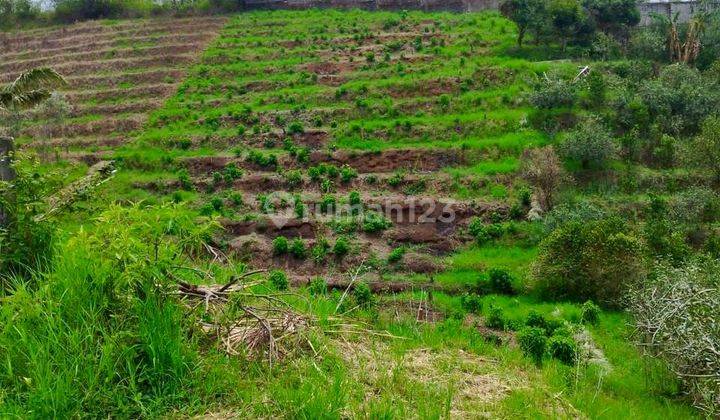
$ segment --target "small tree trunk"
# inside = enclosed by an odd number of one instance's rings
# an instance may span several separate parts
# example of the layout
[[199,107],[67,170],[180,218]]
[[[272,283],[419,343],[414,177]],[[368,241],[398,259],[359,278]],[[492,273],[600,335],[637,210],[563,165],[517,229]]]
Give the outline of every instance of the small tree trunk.
[[[16,173],[12,166],[11,158],[14,149],[13,138],[9,137],[0,137],[0,181],[10,182],[16,178]],[[0,206],[0,229],[4,228],[8,222],[8,216]]]
[[16,176],[16,174],[11,164],[11,156],[14,149],[14,142],[12,137],[0,137],[0,181],[6,181],[8,182],[14,180]]

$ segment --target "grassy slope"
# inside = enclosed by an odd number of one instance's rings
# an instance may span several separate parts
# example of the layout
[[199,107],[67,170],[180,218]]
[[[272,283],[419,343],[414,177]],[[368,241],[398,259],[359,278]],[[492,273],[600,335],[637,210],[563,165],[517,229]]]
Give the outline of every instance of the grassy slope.
[[[219,126],[200,123],[252,107],[254,112],[269,113],[300,108],[300,116],[307,110],[352,108],[352,114],[330,129],[328,118],[322,122],[338,148],[366,150],[413,147],[438,148],[460,146],[493,150],[491,158],[443,170],[458,179],[489,179],[516,171],[518,153],[525,147],[551,141],[538,132],[520,127],[528,110],[514,100],[525,90],[524,76],[556,65],[572,69],[573,63],[538,63],[504,54],[514,41],[513,24],[492,14],[409,14],[408,23],[435,22],[456,41],[436,50],[434,60],[411,65],[361,66],[346,77],[347,99],[335,97],[337,88],[310,83],[296,68],[297,64],[321,60],[321,53],[313,50],[313,37],[336,36],[341,27],[347,37],[374,30],[400,18],[398,13],[310,11],[306,12],[258,12],[235,16],[204,55],[204,62],[194,67],[176,95],[150,116],[150,125],[138,133],[137,139],[117,154],[131,164],[101,193],[107,200],[142,199],[149,203],[168,201],[172,198],[134,187],[135,181],[176,178],[176,167],[164,164],[180,157],[232,153],[237,132],[235,125]],[[183,399],[177,414],[198,414],[210,411],[235,415],[285,416],[310,418],[361,417],[408,417],[477,416],[538,418],[587,416],[594,418],[686,418],[695,416],[691,409],[674,399],[677,391],[667,371],[629,345],[627,320],[622,314],[606,313],[591,333],[613,368],[607,373],[589,366],[576,369],[551,361],[537,369],[517,348],[488,344],[473,326],[451,319],[435,324],[415,323],[412,314],[398,318],[382,313],[377,321],[372,313],[357,313],[359,317],[404,339],[350,338],[349,344],[320,337],[317,344],[328,353],[323,357],[304,356],[281,363],[269,371],[262,363],[218,362],[218,368],[229,372],[221,383],[209,381],[200,397]],[[438,283],[471,284],[489,267],[509,268],[522,288],[536,249],[531,245],[510,241],[480,246],[471,245],[446,258],[447,270],[435,276]],[[388,105],[388,87],[406,84],[411,91],[431,79],[471,77],[475,69],[489,67],[514,71],[511,78],[474,86],[466,93],[450,90],[451,103],[441,110],[437,95],[418,95],[392,100],[391,107],[420,103],[425,111],[393,115],[357,110],[353,92],[367,89],[364,106],[376,110]],[[530,297],[485,296],[483,300],[486,312],[491,304],[503,308],[509,318],[519,320],[531,310],[576,321],[580,309],[575,305],[542,303]],[[394,127],[397,121],[408,121],[420,133],[426,128],[431,136],[400,134],[359,138],[351,128],[360,124],[366,132],[375,133]],[[508,197],[502,186],[478,189],[467,183],[459,183],[451,193],[459,198]],[[466,386],[469,378],[492,378],[491,384],[508,387],[508,394],[494,399],[474,398],[492,392],[480,386]],[[209,143],[186,150],[172,146],[180,138],[231,140],[218,148]],[[438,294],[433,297],[438,308],[449,314],[460,309],[459,297]],[[321,314],[333,311],[335,303],[331,298],[312,299],[308,310]],[[274,83],[270,89],[236,95],[237,90],[257,81]],[[279,51],[274,40],[301,40],[300,46]],[[416,302],[425,295],[417,293],[382,298]],[[472,127],[458,135],[451,128],[458,119]],[[185,201],[205,200],[203,193],[186,193]],[[211,364],[216,356],[207,355],[204,363]],[[479,120],[489,120],[493,124],[471,124]],[[210,397],[220,389],[225,395]],[[217,381],[221,375],[207,375]],[[356,61],[364,54],[355,52]]]

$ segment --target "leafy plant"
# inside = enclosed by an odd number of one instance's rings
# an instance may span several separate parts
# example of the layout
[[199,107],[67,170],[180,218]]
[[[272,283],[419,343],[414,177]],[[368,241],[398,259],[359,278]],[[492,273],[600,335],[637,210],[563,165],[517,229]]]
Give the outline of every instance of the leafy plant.
[[278,270],[272,270],[269,276],[269,280],[275,289],[280,290],[288,290],[289,282],[287,276],[284,271]]
[[519,331],[517,335],[518,343],[524,354],[532,359],[538,366],[542,364],[542,360],[547,348],[547,337],[545,336],[545,332],[542,328],[534,327],[525,327]]
[[287,254],[289,250],[289,242],[287,238],[283,236],[279,236],[274,239],[272,243],[273,249],[273,253],[278,256]]

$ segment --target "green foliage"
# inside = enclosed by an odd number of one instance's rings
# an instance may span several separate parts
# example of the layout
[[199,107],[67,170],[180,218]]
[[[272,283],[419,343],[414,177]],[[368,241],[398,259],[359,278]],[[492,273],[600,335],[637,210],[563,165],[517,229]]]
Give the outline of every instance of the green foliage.
[[289,251],[289,242],[287,238],[283,236],[278,236],[272,241],[273,251],[274,255],[286,255]]
[[301,122],[297,121],[294,121],[288,126],[287,130],[288,134],[292,135],[296,134],[300,134],[304,133],[304,128]]
[[394,248],[388,255],[387,260],[389,264],[393,264],[401,261],[404,256],[406,252],[406,248],[401,246],[401,247]]
[[584,301],[591,299],[604,305],[618,307],[628,285],[641,281],[645,273],[643,243],[629,232],[625,222],[617,218],[582,223],[578,222],[570,222],[558,228],[542,241],[537,259],[533,266],[533,274],[534,288],[542,297],[552,299],[568,299],[576,301]]
[[529,102],[534,106],[541,109],[568,108],[572,107],[576,102],[578,93],[576,86],[561,76],[556,74],[550,74],[545,77],[539,78],[535,81],[532,92],[529,97]]
[[270,282],[276,290],[287,290],[289,286],[289,282],[287,276],[284,271],[280,270],[274,270],[270,272],[269,277]]
[[362,223],[362,230],[367,233],[377,233],[385,230],[392,226],[392,222],[386,218],[382,215],[374,212],[367,212],[364,216]]
[[493,239],[498,239],[505,233],[505,229],[503,225],[499,223],[486,224],[480,217],[475,217],[468,223],[468,231],[475,239],[478,244],[481,245]]
[[548,341],[545,332],[542,328],[534,327],[525,327],[519,331],[517,335],[518,343],[524,354],[532,359],[538,366],[542,364],[542,360],[546,350]]
[[562,335],[553,335],[547,342],[547,346],[549,355],[567,365],[575,365],[577,358],[577,346],[574,340],[570,337]]
[[295,238],[290,244],[289,249],[289,253],[294,257],[298,259],[304,259],[307,253],[306,246],[301,238]]
[[501,5],[500,9],[504,16],[513,21],[517,25],[518,31],[517,43],[519,47],[522,47],[525,36],[528,31],[533,31],[537,40],[545,26],[549,16],[547,10],[547,3],[542,0],[505,0]]
[[350,249],[350,243],[348,239],[344,236],[340,236],[336,241],[332,252],[337,258],[341,258],[345,256],[349,253]]
[[53,248],[53,239],[55,235],[55,225],[45,217],[44,212],[48,210],[43,203],[53,187],[50,177],[40,174],[37,164],[14,164],[16,178],[11,182],[0,182],[0,286],[4,286],[5,277],[14,275],[27,276],[33,271],[46,268],[51,259]]
[[489,312],[485,320],[485,326],[492,329],[499,330],[504,330],[507,323],[504,312],[503,312],[502,308],[492,306],[489,308]]
[[688,149],[688,154],[689,160],[697,166],[712,172],[716,180],[720,180],[720,117],[711,116],[706,119],[703,124],[701,133],[694,137]]
[[277,156],[274,154],[268,154],[266,155],[259,151],[255,150],[251,150],[247,156],[246,160],[259,166],[265,168],[269,168],[276,169],[278,164]]
[[322,263],[325,259],[330,248],[329,244],[326,239],[322,238],[318,238],[315,245],[311,248],[311,253],[314,263],[318,264]]
[[356,304],[362,308],[367,308],[371,307],[374,303],[374,297],[370,288],[368,284],[364,282],[359,282],[355,284],[353,292],[353,296]]
[[599,325],[601,309],[595,304],[590,300],[588,300],[582,305],[581,310],[581,318],[582,322],[592,325]]
[[482,310],[482,296],[475,294],[466,293],[461,296],[461,305],[465,311],[476,314],[480,314]]
[[358,175],[357,171],[353,168],[346,165],[341,168],[340,173],[341,182],[346,184],[350,182],[354,179],[358,177]]
[[198,349],[181,304],[164,292],[174,287],[166,270],[188,264],[188,256],[200,252],[218,226],[196,222],[192,214],[179,207],[154,208],[134,206],[126,208],[112,206],[96,219],[93,229],[79,232],[62,245],[52,271],[36,275],[37,288],[29,288],[22,282],[15,283],[13,295],[3,296],[3,309],[0,313],[0,343],[5,361],[0,368],[0,382],[6,392],[3,398],[3,411],[41,417],[80,417],[91,412],[101,417],[131,417],[159,415],[175,404],[190,404],[189,394],[201,393],[203,380],[217,381],[218,377],[198,363]]
[[609,160],[613,158],[617,152],[617,147],[613,140],[612,136],[608,129],[595,119],[588,119],[583,122],[574,130],[570,133],[561,146],[561,152],[565,157],[579,161],[584,169],[592,167],[597,168],[601,168],[605,166]]
[[507,270],[499,268],[491,268],[488,272],[488,276],[490,289],[493,293],[509,295],[516,294],[513,286],[513,280],[511,274]]
[[328,283],[324,278],[316,277],[310,281],[308,288],[309,293],[314,296],[326,296],[328,293]]

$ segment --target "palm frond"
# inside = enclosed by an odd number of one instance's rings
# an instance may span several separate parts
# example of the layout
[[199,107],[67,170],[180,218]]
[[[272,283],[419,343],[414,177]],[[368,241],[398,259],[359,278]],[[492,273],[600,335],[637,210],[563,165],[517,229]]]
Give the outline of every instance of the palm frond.
[[43,89],[39,89],[16,94],[12,96],[9,108],[18,109],[27,109],[32,108],[38,105],[44,101],[51,97],[51,92],[47,90]]
[[15,95],[21,95],[28,92],[33,91],[51,89],[68,85],[63,77],[53,69],[47,68],[37,68],[21,74],[12,84],[4,89]]

